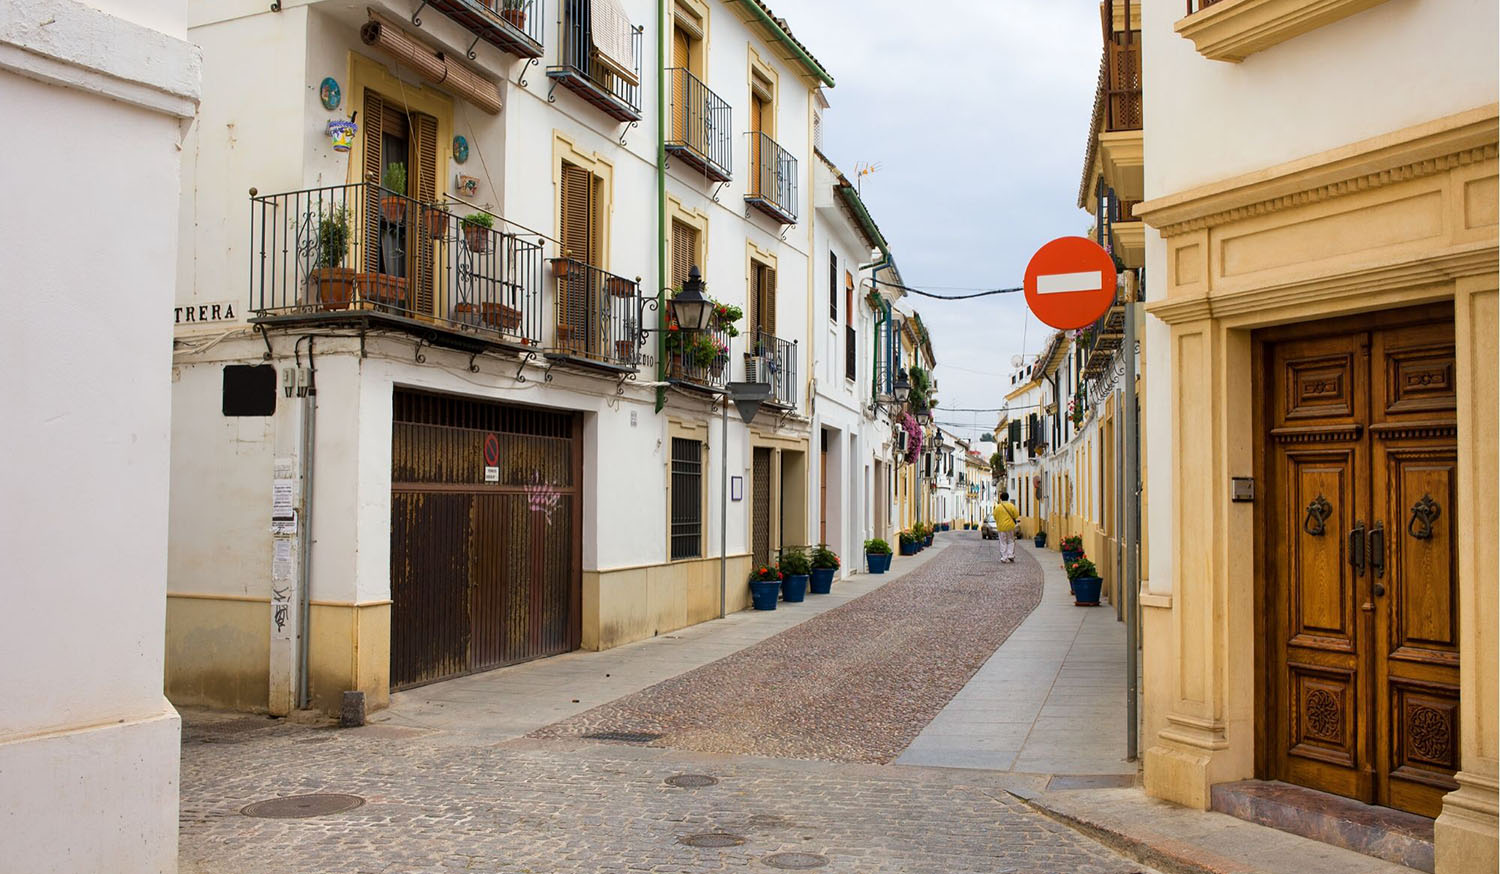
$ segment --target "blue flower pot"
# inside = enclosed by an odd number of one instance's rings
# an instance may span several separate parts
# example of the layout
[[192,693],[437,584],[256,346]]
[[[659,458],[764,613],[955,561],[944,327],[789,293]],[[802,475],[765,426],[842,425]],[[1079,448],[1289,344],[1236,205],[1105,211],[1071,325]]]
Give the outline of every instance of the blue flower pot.
[[866,553],[867,566],[870,573],[875,574],[882,574],[888,571],[892,560],[892,555],[888,553],[882,554],[870,553]]
[[1062,559],[1065,566],[1083,557],[1085,553],[1081,550],[1076,551],[1066,550],[1062,552]]
[[906,543],[904,542],[899,544],[900,555],[906,556],[915,555],[919,550],[918,543]]
[[805,596],[808,582],[808,575],[800,575],[784,574],[781,586],[783,600],[790,602],[802,602]]
[[833,568],[812,568],[809,585],[811,594],[830,594],[831,586],[837,569]]
[[1038,548],[1043,548],[1046,544],[1046,532],[1038,532],[1033,539],[1034,546]]
[[1076,606],[1099,606],[1102,578],[1098,577],[1078,577],[1071,582]]
[[924,542],[924,547],[930,547],[933,543],[933,535],[930,534],[926,536]]
[[780,592],[781,585],[780,581],[753,581],[749,583],[751,590],[753,607],[757,610],[776,610],[778,596]]

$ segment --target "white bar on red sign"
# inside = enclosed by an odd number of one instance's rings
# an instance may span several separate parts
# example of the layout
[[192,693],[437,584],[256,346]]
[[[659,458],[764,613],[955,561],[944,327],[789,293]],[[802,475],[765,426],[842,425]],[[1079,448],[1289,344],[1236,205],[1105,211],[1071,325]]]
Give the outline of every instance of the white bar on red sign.
[[1048,294],[1067,293],[1099,290],[1108,284],[1102,270],[1072,273],[1043,275],[1037,275],[1037,294]]

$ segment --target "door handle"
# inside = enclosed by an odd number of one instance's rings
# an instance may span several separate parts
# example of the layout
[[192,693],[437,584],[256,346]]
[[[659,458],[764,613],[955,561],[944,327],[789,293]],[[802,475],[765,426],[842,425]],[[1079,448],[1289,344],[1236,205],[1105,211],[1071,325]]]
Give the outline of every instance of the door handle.
[[1433,536],[1432,525],[1441,515],[1440,505],[1435,502],[1430,494],[1424,494],[1423,498],[1412,506],[1412,514],[1407,526],[1408,533],[1413,537],[1420,540],[1428,540]]
[[1305,532],[1312,536],[1322,536],[1325,530],[1324,523],[1333,511],[1333,507],[1323,495],[1320,494],[1308,504],[1302,527]]
[[1356,577],[1362,576],[1365,568],[1365,529],[1362,521],[1356,521],[1354,528],[1350,530],[1347,541],[1349,553],[1349,561]]
[[[1369,562],[1375,578],[1379,579],[1383,578],[1385,567],[1385,534],[1382,522],[1375,522],[1369,533]],[[1381,588],[1378,583],[1376,588]]]

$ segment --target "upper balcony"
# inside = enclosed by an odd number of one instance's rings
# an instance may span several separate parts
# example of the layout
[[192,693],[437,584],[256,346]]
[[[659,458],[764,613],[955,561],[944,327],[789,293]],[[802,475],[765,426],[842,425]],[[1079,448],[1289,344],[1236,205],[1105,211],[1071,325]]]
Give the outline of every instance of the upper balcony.
[[722,389],[728,384],[730,334],[722,328],[714,328],[701,334],[686,335],[669,327],[666,343],[666,375],[668,380],[688,388]]
[[[563,13],[561,20],[558,64],[547,69],[547,76],[553,80],[553,90],[559,83],[619,122],[635,122],[641,119],[641,88],[642,28],[628,25],[621,16],[614,16],[610,22],[592,22],[592,0],[563,0]],[[554,94],[549,90],[548,101],[554,102]]]
[[257,324],[346,323],[366,326],[375,323],[416,334],[432,343],[475,352],[506,346],[522,352],[538,347],[542,340],[543,240],[538,234],[492,228],[497,217],[476,211],[461,218],[443,204],[426,203],[391,192],[373,183],[359,183],[266,195],[251,190],[250,308]]
[[1176,22],[1173,30],[1192,41],[1200,54],[1210,59],[1237,63],[1255,53],[1383,3],[1386,0],[1320,0],[1316,3],[1296,0],[1187,0],[1185,17]]
[[732,153],[732,127],[730,106],[684,67],[667,69],[671,98],[671,115],[665,147],[670,154],[702,173],[712,182],[727,182],[731,177]]
[[745,353],[745,378],[747,382],[769,383],[772,387],[771,394],[766,403],[788,409],[796,408],[798,404],[797,384],[798,380],[796,341],[788,341],[764,331],[755,331],[751,338],[751,349]]
[[473,58],[473,47],[481,40],[521,58],[539,58],[543,53],[543,25],[545,17],[545,0],[424,0],[412,16],[413,24],[420,26],[420,14],[427,5],[437,9],[472,33],[476,40],[469,46],[469,58]]
[[1103,109],[1099,139],[1099,155],[1107,183],[1126,201],[1139,201],[1143,199],[1144,164],[1141,53],[1141,32],[1139,28],[1139,3],[1134,0],[1125,0],[1117,17],[1114,2],[1103,4],[1105,47],[1101,82]]
[[795,224],[797,220],[796,210],[797,192],[797,160],[769,136],[761,132],[751,131],[750,136],[750,172],[749,189],[745,197],[747,203],[782,224]]
[[633,372],[650,361],[641,353],[646,335],[641,332],[645,306],[638,281],[615,275],[574,258],[554,258],[549,260],[551,279],[555,286],[555,335],[546,353],[549,358],[617,372]]

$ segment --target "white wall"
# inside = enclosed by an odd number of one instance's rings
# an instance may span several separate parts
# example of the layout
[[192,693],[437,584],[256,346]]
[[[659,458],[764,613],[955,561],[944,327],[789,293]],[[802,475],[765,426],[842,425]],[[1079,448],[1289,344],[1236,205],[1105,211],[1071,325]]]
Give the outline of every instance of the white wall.
[[[0,223],[6,249],[7,312],[0,324],[0,366],[6,374],[6,427],[0,437],[0,493],[5,496],[0,538],[0,579],[6,580],[0,634],[11,669],[0,675],[0,824],[7,870],[34,872],[174,871],[176,850],[178,718],[162,696],[171,329],[181,117],[196,100],[197,56],[190,46],[170,36],[186,27],[180,16],[159,4],[112,2],[130,21],[76,3],[47,1],[0,9],[0,112],[8,119]],[[58,180],[66,176],[71,194],[60,195]]]

